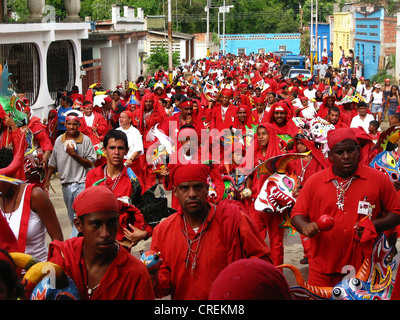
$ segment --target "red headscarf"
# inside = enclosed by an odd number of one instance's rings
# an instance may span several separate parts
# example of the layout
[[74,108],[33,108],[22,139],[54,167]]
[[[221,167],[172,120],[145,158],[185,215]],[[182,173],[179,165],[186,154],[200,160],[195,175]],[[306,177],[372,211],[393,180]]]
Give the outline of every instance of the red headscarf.
[[148,99],[153,101],[153,113],[163,118],[165,120],[167,116],[165,110],[160,103],[158,99],[155,98],[155,94],[150,92],[149,92],[144,95],[140,101],[140,113],[139,111],[140,116],[137,125],[138,123],[138,128],[142,135],[145,133],[145,130],[143,122],[143,118],[145,111],[145,103]]
[[361,147],[361,159],[360,157],[361,162],[367,165],[369,165],[369,164],[373,158],[377,155],[377,150],[374,151],[376,152],[371,152],[372,147],[375,145],[371,136],[365,131],[363,127],[359,126],[358,128],[352,128],[355,134],[358,143]]
[[[295,136],[299,129],[292,120],[292,113],[288,106],[284,103],[282,102],[278,102],[273,104],[270,110],[267,118],[267,122],[271,123],[273,126],[277,134],[287,134],[293,137]],[[275,123],[274,118],[274,113],[277,108],[282,108],[286,113],[286,124],[282,126],[279,126]]]
[[[267,149],[266,159],[268,159],[274,157],[283,153],[280,148],[279,143],[279,139],[276,134],[276,132],[273,126],[269,123],[264,122],[260,124],[257,128],[262,127],[266,128],[267,131],[269,136],[268,148]],[[258,144],[257,131],[254,136],[254,149],[256,153],[260,148]]]
[[207,180],[210,172],[210,168],[206,165],[202,164],[193,164],[189,163],[184,165],[179,164],[172,169],[171,175],[172,185],[177,186],[182,183],[192,181],[200,181],[206,184],[209,182]]
[[250,259],[240,259],[230,264],[223,270],[219,274],[212,284],[209,296],[209,300],[292,300],[289,286],[281,271],[272,264],[264,260],[256,258]]
[[327,136],[327,141],[329,149],[332,149],[334,145],[344,140],[352,140],[356,142],[357,142],[356,134],[352,128],[337,128],[339,129],[329,130]]
[[119,212],[119,204],[117,198],[111,190],[111,189],[105,186],[100,185],[98,186],[92,186],[86,189],[79,194],[74,201],[73,205],[73,209],[75,210],[77,217],[82,216],[89,213],[99,211],[110,211]]
[[[246,113],[246,115],[244,123],[245,126],[249,126],[250,127],[252,123],[251,112],[250,108],[246,104],[242,104],[237,107],[237,112],[241,111],[239,110],[244,110]],[[236,116],[236,126],[238,129],[239,121]]]
[[[314,142],[314,141],[309,140],[304,138],[300,138],[300,139],[303,143],[306,146],[307,150],[311,151],[311,155],[316,159],[321,166],[322,168],[326,168],[328,165],[328,161],[324,156],[321,150],[322,149],[317,148]],[[294,147],[294,151],[297,153],[299,152],[297,148],[297,144],[295,143]],[[297,137],[294,138],[298,139]]]

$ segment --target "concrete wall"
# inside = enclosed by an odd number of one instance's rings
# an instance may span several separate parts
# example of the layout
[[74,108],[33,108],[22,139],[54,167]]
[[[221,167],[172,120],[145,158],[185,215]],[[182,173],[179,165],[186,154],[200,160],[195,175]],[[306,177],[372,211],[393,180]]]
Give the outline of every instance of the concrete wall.
[[[253,52],[258,53],[261,49],[265,52],[271,52],[280,50],[280,45],[282,50],[291,51],[295,54],[300,54],[300,34],[230,34],[225,36],[226,44],[226,53],[237,54],[240,49],[244,49],[247,55]],[[224,37],[220,36],[221,42],[220,51],[223,52],[223,38]],[[282,49],[284,45],[287,49]]]

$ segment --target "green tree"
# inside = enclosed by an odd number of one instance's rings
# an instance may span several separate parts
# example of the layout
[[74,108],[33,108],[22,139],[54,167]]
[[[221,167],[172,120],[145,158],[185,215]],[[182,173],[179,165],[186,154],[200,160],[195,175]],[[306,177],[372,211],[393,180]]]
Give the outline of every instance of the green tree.
[[30,15],[30,13],[28,9],[27,2],[26,0],[9,0],[7,4],[8,8],[15,14],[15,18],[11,20],[17,22],[24,22]]
[[[157,46],[157,47],[153,49],[149,57],[143,61],[147,64],[148,70],[150,73],[154,73],[157,69],[161,67],[165,69],[166,70],[168,70],[169,66],[169,57],[167,49],[166,49],[162,46]],[[177,52],[173,52],[172,56],[173,60],[173,65],[175,66],[179,65],[179,53]]]

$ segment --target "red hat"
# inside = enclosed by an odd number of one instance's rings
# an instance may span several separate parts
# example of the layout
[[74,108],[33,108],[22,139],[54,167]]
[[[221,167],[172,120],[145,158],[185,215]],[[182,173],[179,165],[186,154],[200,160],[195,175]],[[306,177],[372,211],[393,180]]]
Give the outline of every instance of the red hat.
[[352,140],[356,142],[357,142],[357,139],[354,130],[350,128],[340,128],[336,129],[333,129],[328,131],[327,136],[327,141],[329,149],[333,149],[331,148],[338,143],[344,140]]
[[203,164],[195,164],[189,163],[184,165],[180,164],[173,168],[171,174],[171,178],[173,186],[177,186],[182,183],[192,181],[198,181],[202,182],[206,184],[208,183],[208,177],[210,170],[208,166]]
[[117,198],[110,188],[102,185],[97,186],[92,186],[86,189],[79,194],[75,199],[73,203],[73,209],[75,210],[77,217],[93,212],[100,211],[108,211],[119,212],[119,204]]
[[281,271],[271,263],[261,259],[253,258],[248,259],[241,259],[236,261],[229,265],[223,270],[220,273],[212,284],[210,289],[209,300],[290,300],[292,299],[288,283]]
[[231,89],[225,89],[227,88],[223,89],[222,88],[221,95],[226,96],[232,97],[233,92],[232,91]]
[[243,110],[247,112],[248,110],[248,106],[244,104],[242,104],[237,107],[237,112],[239,112],[239,110]]
[[183,107],[193,106],[193,101],[191,100],[187,100],[181,103],[180,104],[180,105],[178,106]]
[[132,121],[133,123],[134,121],[134,116],[133,112],[132,112],[129,110],[125,110],[120,113],[125,113]]
[[254,104],[260,103],[264,103],[265,101],[266,100],[262,97],[254,97],[253,100]]
[[112,102],[112,98],[108,96],[104,98],[104,103],[108,103]]

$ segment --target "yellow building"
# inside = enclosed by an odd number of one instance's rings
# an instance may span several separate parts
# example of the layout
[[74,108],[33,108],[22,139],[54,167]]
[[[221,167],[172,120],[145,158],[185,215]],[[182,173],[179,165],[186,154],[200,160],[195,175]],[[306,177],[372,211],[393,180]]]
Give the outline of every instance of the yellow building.
[[349,54],[349,49],[352,49],[354,52],[354,14],[350,12],[334,12],[333,41],[333,67],[338,67],[341,58],[342,52],[340,48],[341,46],[346,58]]

